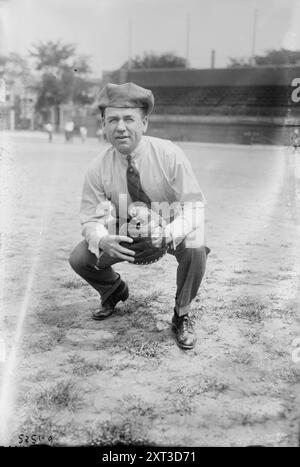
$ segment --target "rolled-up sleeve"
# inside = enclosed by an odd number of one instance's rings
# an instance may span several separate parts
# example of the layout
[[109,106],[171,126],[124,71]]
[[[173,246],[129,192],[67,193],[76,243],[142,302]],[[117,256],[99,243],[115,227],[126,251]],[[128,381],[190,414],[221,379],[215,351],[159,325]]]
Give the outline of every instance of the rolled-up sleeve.
[[172,238],[174,249],[184,238],[191,243],[188,246],[195,247],[201,246],[204,242],[204,209],[206,201],[197,181],[190,163],[184,153],[179,147],[175,146],[176,150],[169,156],[169,180],[174,196],[180,207],[174,215],[174,219],[166,228],[166,235]]
[[103,187],[99,159],[97,158],[89,167],[85,176],[84,180],[81,203],[80,210],[80,220],[82,228],[82,234],[87,241],[89,250],[99,258],[99,242],[104,236],[108,234],[107,223],[108,217],[110,216],[111,204],[107,199]]

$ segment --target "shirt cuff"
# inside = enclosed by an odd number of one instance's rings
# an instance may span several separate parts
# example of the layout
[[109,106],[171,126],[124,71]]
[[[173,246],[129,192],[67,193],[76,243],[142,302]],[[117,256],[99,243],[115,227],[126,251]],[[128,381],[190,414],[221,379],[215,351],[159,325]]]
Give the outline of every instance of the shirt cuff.
[[165,227],[164,231],[166,239],[168,240],[170,237],[173,247],[174,251],[178,245],[182,242],[186,235],[188,230],[188,223],[182,218],[178,219],[176,219]]
[[193,248],[203,245],[204,227],[204,207],[203,203],[187,203],[184,209],[184,213],[176,218],[169,224],[164,229],[166,238],[171,237],[174,249],[185,239],[188,241],[189,247]]
[[99,243],[102,238],[109,234],[108,230],[101,224],[97,224],[97,226],[93,229],[94,230],[85,236],[86,239],[88,244],[88,248],[91,253],[95,254],[98,260],[101,252],[99,248]]

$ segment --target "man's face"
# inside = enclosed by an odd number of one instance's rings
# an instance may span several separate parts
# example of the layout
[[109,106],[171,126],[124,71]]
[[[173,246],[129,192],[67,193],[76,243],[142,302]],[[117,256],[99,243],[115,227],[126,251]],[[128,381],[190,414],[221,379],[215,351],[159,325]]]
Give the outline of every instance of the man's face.
[[104,124],[105,132],[110,143],[122,154],[127,155],[132,153],[138,145],[144,132],[147,130],[148,122],[148,118],[144,116],[143,111],[138,108],[118,108],[108,107],[105,109]]

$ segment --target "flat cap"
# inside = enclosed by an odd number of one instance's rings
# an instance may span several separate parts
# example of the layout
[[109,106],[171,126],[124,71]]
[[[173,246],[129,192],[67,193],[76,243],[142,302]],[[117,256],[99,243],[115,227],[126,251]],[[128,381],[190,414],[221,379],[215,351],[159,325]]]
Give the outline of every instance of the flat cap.
[[131,82],[119,85],[108,83],[101,91],[98,98],[98,106],[102,114],[106,107],[123,108],[143,108],[148,116],[154,108],[154,99],[152,91],[139,86]]

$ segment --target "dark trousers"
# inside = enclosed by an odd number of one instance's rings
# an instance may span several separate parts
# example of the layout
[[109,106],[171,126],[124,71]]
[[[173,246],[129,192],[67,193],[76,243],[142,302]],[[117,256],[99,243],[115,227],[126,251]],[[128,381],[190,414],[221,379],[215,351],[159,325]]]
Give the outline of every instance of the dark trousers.
[[[169,253],[175,256],[178,262],[177,273],[177,288],[175,300],[176,312],[180,317],[188,313],[190,304],[196,295],[204,275],[206,264],[206,259],[210,250],[207,246],[202,246],[198,248],[187,248],[184,241],[177,246],[176,250],[169,250]],[[97,259],[95,255],[88,250],[87,242],[84,240],[75,247],[70,256],[70,264],[74,271],[90,284],[93,288],[99,292],[103,304],[108,298],[114,292],[121,282],[120,275],[110,266],[123,260],[111,257],[106,254],[102,255],[96,266]]]

